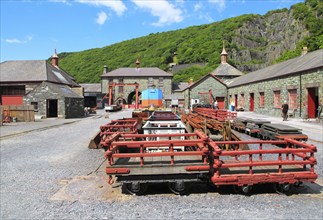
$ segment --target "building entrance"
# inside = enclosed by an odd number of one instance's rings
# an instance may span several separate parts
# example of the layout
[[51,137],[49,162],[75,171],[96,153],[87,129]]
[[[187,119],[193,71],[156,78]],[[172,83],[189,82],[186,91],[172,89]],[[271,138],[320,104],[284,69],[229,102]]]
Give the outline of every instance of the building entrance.
[[318,88],[316,87],[312,87],[314,88],[310,88],[306,89],[308,90],[308,110],[307,108],[308,114],[308,118],[316,118],[317,114],[318,103],[319,99],[318,94]]
[[254,111],[254,93],[250,93],[250,104],[249,109],[250,111]]
[[46,114],[47,118],[56,117],[58,117],[58,103],[57,99],[50,99],[48,100],[47,101],[47,112]]

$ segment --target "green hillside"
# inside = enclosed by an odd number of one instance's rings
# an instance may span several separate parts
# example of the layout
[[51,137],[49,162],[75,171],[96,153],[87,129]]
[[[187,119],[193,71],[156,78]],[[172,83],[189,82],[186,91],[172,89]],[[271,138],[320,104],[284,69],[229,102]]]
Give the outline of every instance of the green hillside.
[[[322,23],[323,9],[323,3],[318,0],[308,0],[304,3],[299,3],[293,6],[290,10],[284,9],[269,12],[263,16],[251,14],[232,18],[206,25],[194,26],[179,30],[160,33],[151,34],[147,36],[125,41],[101,48],[97,48],[79,52],[71,53],[65,52],[58,54],[60,61],[60,67],[75,77],[76,81],[80,83],[95,83],[100,81],[100,76],[103,71],[103,66],[107,65],[110,71],[122,67],[134,67],[136,60],[139,56],[142,67],[158,67],[166,71],[169,63],[173,62],[173,54],[176,52],[175,62],[179,64],[197,63],[198,62],[207,63],[206,67],[191,67],[174,74],[174,81],[186,81],[190,78],[197,80],[216,67],[220,62],[220,55],[224,41],[229,57],[229,63],[241,70],[241,71],[246,72],[270,65],[275,62],[279,62],[290,58],[300,54],[300,48],[306,45],[311,51],[322,47],[323,43],[323,27]],[[288,24],[295,25],[290,27],[281,23],[281,17],[289,17]],[[278,38],[276,39],[274,34],[279,33],[286,33],[283,41]],[[279,48],[279,54],[268,52],[272,47]],[[289,33],[287,28],[295,28],[295,31]],[[296,49],[293,41],[296,37]],[[267,34],[259,35],[260,31]],[[266,32],[260,29],[265,28]],[[258,28],[253,30],[254,26]]]

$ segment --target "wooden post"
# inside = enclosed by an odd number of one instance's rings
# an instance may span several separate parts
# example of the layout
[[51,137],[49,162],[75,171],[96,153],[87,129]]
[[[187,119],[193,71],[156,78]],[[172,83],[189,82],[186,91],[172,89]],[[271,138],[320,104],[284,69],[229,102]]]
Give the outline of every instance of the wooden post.
[[136,97],[135,105],[135,109],[138,109],[139,108],[139,104],[138,101],[139,101],[138,98],[139,100],[138,93],[138,89],[139,91],[138,85],[139,84],[135,83],[135,92],[136,94],[135,99]]

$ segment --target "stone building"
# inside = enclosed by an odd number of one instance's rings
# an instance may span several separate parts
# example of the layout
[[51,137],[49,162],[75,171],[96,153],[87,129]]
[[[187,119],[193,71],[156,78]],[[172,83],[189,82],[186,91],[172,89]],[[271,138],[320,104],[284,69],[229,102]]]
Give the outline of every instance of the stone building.
[[[140,63],[137,58],[136,64],[136,68],[120,68],[109,72],[107,66],[104,67],[104,71],[101,77],[101,89],[103,94],[107,94],[108,92],[109,83],[126,84],[130,84],[139,83],[139,97],[143,90],[154,87],[162,90],[164,98],[172,93],[172,79],[173,75],[162,70],[158,68],[152,67],[140,67]],[[113,91],[113,95],[112,99],[114,104],[115,103],[132,104],[135,98],[135,86],[129,86],[126,85],[122,86],[118,86],[114,87]]]
[[[102,102],[101,101],[104,95],[102,94],[101,89],[101,84],[99,83],[93,83],[89,84],[80,84],[84,91],[83,96],[84,94],[84,107],[85,107],[96,108],[94,107],[102,108],[104,107]],[[101,104],[98,106],[96,105]]]
[[193,83],[194,82],[189,82],[188,86],[180,91],[183,94],[184,98],[184,108],[189,108],[192,103],[192,100],[194,100],[198,99],[201,104],[210,104],[211,100],[210,101],[209,91],[211,90],[213,98],[217,100],[220,109],[224,109],[228,102],[226,96],[227,98],[227,87],[225,83],[224,83],[219,79],[213,75],[212,74],[208,74],[201,79]]
[[45,60],[8,61],[2,62],[0,65],[1,70],[0,91],[1,105],[33,105],[37,115],[45,117],[58,117],[65,118],[82,117],[84,108],[83,105],[83,91],[80,85],[75,82],[74,79],[58,66],[58,57],[55,50],[54,54],[52,57],[52,65]]
[[216,69],[211,72],[211,74],[215,76],[223,82],[226,83],[230,83],[233,79],[241,76],[244,75],[242,72],[232,66],[228,63],[227,62],[227,53],[224,47],[221,53],[221,63]]
[[244,74],[232,66],[227,62],[227,53],[224,47],[221,54],[221,64],[214,70],[209,74],[204,77],[198,81],[193,83],[191,80],[187,83],[183,82],[174,84],[173,87],[173,92],[176,94],[182,94],[184,98],[184,102],[183,104],[185,108],[189,108],[193,101],[198,99],[200,103],[205,104],[209,104],[210,100],[208,92],[211,91],[213,98],[217,100],[219,108],[222,109],[226,108],[231,100],[228,99],[227,94],[228,89],[226,83],[231,82],[235,78],[239,77]]
[[296,117],[302,117],[315,118],[319,103],[323,104],[323,49],[308,53],[304,52],[302,56],[255,71],[234,79],[228,83],[229,90],[228,91],[229,98],[234,99],[238,106],[242,106],[245,110],[263,114],[268,114],[276,116],[281,116],[281,105],[285,100],[289,103],[290,114]]

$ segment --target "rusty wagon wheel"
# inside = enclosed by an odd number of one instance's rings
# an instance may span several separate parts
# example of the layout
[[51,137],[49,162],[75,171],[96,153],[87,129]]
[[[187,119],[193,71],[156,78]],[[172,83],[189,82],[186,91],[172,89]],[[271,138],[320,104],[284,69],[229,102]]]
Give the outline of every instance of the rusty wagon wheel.
[[143,195],[146,191],[148,187],[148,184],[146,183],[132,182],[130,183],[126,183],[124,184],[125,188],[129,194],[136,195]]
[[169,188],[174,194],[179,195],[184,195],[186,193],[186,189],[184,181],[177,181],[173,182],[169,182],[168,185]]
[[233,188],[234,192],[238,194],[251,195],[252,187],[253,189],[252,185],[245,185],[243,186],[233,185]]
[[276,193],[281,194],[287,195],[289,194],[291,189],[292,189],[292,184],[286,183],[281,184],[279,183],[273,183],[273,189],[274,189]]

